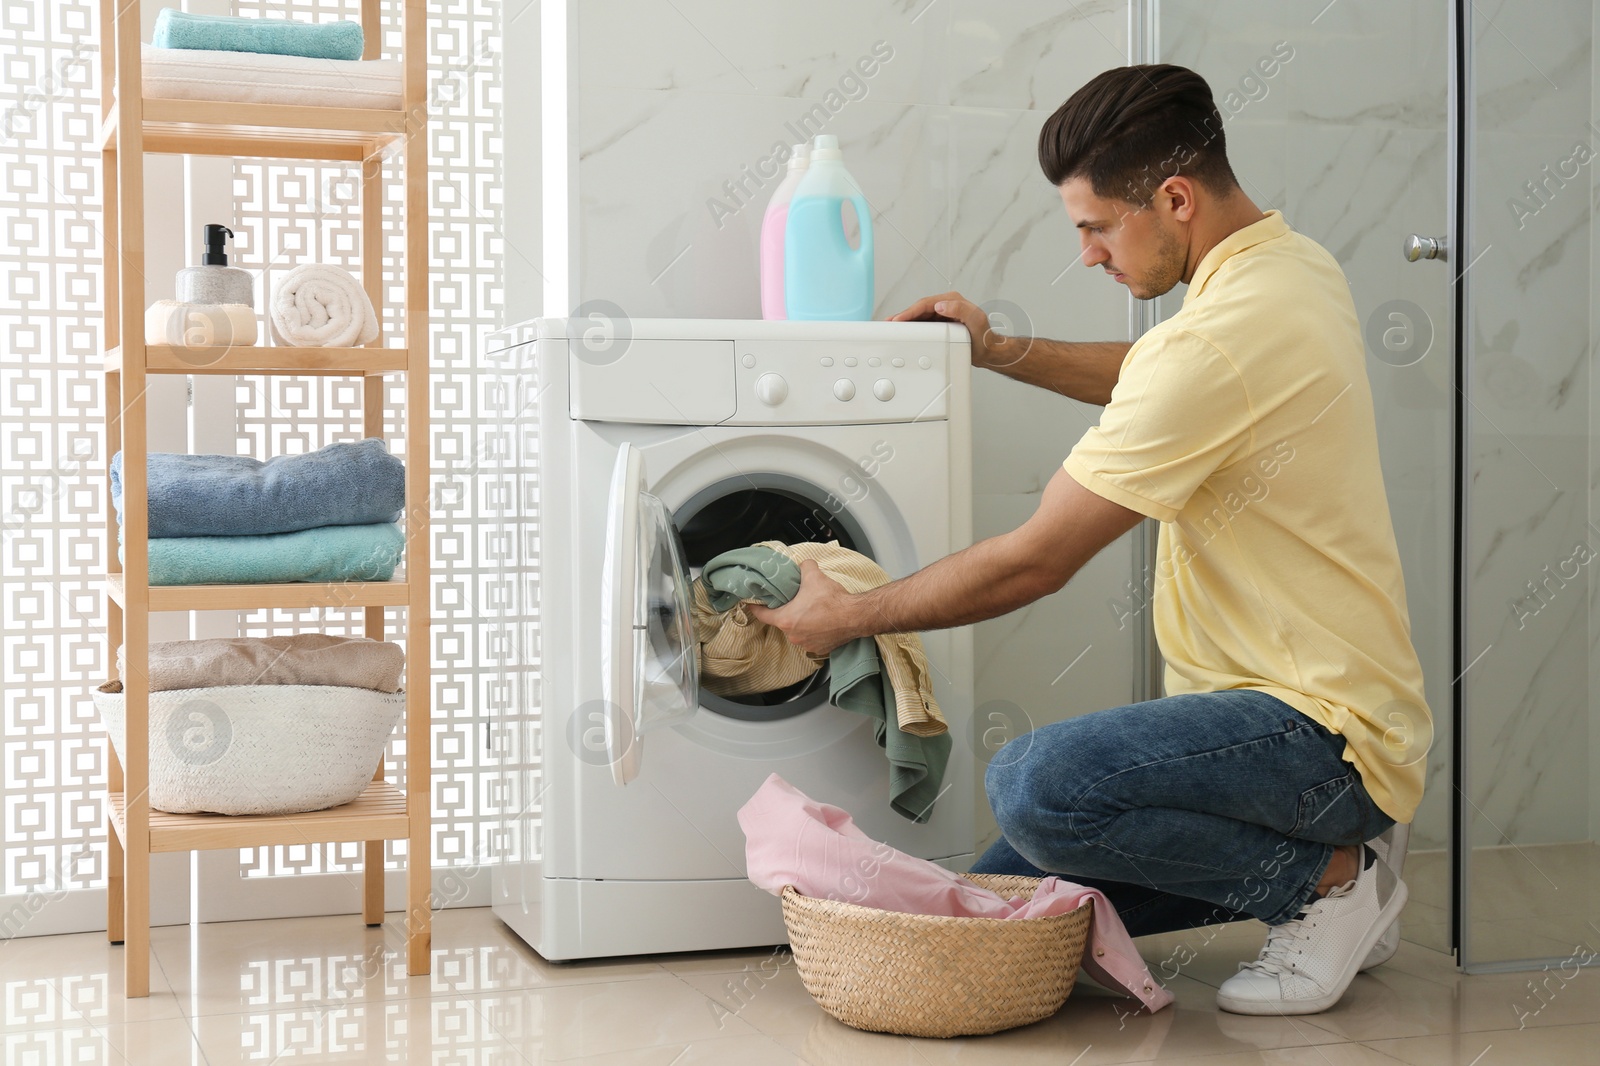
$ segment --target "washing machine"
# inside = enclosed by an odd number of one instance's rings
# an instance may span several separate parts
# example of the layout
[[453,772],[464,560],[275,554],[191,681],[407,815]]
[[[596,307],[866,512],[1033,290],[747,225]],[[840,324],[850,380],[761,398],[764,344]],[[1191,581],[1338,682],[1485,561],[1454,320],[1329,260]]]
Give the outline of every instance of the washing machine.
[[689,609],[691,582],[704,562],[726,550],[763,541],[837,541],[876,560],[893,577],[903,576],[968,545],[971,537],[970,364],[966,329],[945,323],[640,320],[595,317],[538,320],[529,342],[538,416],[539,755],[510,833],[524,841],[520,857],[494,868],[494,912],[547,960],[773,945],[787,941],[778,900],[747,881],[738,811],[771,772],[852,814],[864,832],[908,853],[965,870],[974,849],[973,665],[970,628],[923,633],[936,693],[954,740],[941,791],[927,822],[916,824],[890,809],[889,764],[868,719],[829,704],[827,670],[779,691],[725,699],[699,685]]

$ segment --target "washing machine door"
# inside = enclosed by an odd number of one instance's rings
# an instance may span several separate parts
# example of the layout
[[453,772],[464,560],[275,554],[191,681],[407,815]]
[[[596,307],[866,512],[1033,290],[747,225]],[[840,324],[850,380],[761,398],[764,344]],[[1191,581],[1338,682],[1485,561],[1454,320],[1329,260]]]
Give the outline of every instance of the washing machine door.
[[601,633],[602,692],[605,710],[604,737],[614,783],[624,786],[639,774],[647,733],[692,717],[699,706],[699,682],[690,611],[691,586],[676,528],[661,500],[645,491],[644,455],[629,442],[619,449],[611,483],[602,578]]

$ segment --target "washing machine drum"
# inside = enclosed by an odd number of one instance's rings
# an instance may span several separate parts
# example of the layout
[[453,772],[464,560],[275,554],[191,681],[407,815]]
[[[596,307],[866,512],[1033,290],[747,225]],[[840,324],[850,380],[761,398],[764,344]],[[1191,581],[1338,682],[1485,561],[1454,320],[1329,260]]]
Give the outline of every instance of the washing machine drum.
[[[694,577],[708,560],[725,552],[765,541],[779,541],[784,543],[836,541],[842,546],[871,556],[870,545],[846,507],[837,507],[838,499],[797,478],[780,474],[759,474],[731,479],[709,487],[688,500],[673,516],[685,562]],[[802,680],[775,690],[724,697],[700,688],[700,705],[711,712],[744,721],[770,721],[798,715],[824,703],[830,686],[827,665]]]

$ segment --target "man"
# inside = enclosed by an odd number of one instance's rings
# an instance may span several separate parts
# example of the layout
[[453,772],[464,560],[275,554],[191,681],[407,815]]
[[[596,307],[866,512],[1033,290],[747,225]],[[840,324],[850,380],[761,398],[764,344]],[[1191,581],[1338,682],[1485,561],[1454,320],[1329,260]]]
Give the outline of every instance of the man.
[[1147,516],[1162,522],[1153,595],[1154,628],[1167,665],[1165,698],[1051,724],[1012,741],[987,772],[986,789],[1003,836],[976,864],[976,871],[1060,875],[1104,890],[1134,936],[1256,916],[1271,927],[1262,953],[1219,988],[1222,1009],[1248,1014],[1315,1013],[1336,1004],[1356,973],[1393,955],[1406,889],[1390,864],[1421,797],[1430,726],[1382,479],[1361,333],[1345,276],[1328,252],[1249,200],[1228,165],[1220,116],[1205,80],[1185,68],[1164,65],[1118,68],[1096,77],[1048,119],[1039,138],[1040,163],[1080,233],[1083,259],[1146,300],[1188,283],[1183,309],[1133,344],[1077,344],[995,335],[978,308],[955,292],[919,301],[895,319],[945,318],[968,325],[974,363],[1106,408],[1045,488],[1037,513],[1026,523],[871,592],[850,596],[810,565],[794,602],[755,614],[819,654],[858,636],[963,625],[1003,614],[1058,590],[1096,553]]

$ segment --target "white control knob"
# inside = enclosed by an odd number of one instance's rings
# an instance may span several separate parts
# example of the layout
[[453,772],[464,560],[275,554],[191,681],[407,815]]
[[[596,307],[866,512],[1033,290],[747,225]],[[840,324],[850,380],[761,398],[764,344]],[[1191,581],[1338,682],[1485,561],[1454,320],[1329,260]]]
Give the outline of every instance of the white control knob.
[[895,394],[895,387],[892,381],[888,379],[878,379],[873,386],[873,392],[877,399],[881,401],[887,401],[892,399]]
[[781,375],[773,373],[765,373],[758,378],[755,384],[755,391],[759,400],[769,406],[778,406],[788,397],[789,389],[787,382]]
[[842,401],[847,401],[852,400],[856,392],[854,383],[849,379],[840,378],[834,383],[833,392],[836,398]]

